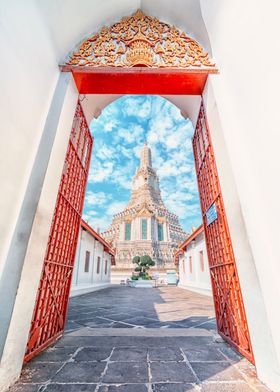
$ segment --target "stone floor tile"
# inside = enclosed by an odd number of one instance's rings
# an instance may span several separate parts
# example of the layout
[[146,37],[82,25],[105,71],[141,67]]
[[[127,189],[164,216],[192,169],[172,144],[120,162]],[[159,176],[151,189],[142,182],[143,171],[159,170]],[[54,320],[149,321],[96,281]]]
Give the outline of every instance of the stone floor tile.
[[168,328],[171,326],[167,323],[159,322],[156,322],[149,324],[146,326],[143,327],[145,328],[155,328],[153,329],[160,328]]
[[57,371],[61,368],[62,364],[63,363],[48,363],[50,362],[44,363],[38,363],[34,361],[32,361],[25,366],[24,365],[22,372],[20,381],[23,383],[29,383],[27,382],[38,383],[43,383],[47,381],[56,374]]
[[132,318],[129,318],[122,320],[130,324],[142,326],[149,326],[147,325],[152,324],[158,321],[159,320],[153,319],[152,319],[144,317],[136,317]]
[[232,361],[237,362],[241,361],[242,360],[242,356],[236,351],[232,348],[226,343],[220,343],[216,344],[216,346],[224,355]]
[[[147,392],[148,374],[147,365],[139,353],[135,355],[135,348],[142,353],[150,349],[155,356],[150,364],[154,392],[177,392],[192,391],[196,378],[177,350],[182,348],[199,376],[204,380],[202,386],[205,392],[235,391],[246,392],[253,386],[255,391],[266,392],[270,391],[257,380],[254,368],[224,342],[214,341],[213,336],[201,336],[189,337],[181,336],[171,337],[164,334],[167,325],[172,328],[193,328],[192,332],[200,334],[200,330],[211,331],[215,326],[214,312],[212,299],[177,287],[163,287],[147,290],[114,286],[107,289],[70,299],[68,318],[65,336],[55,343],[52,350],[48,350],[30,362],[23,370],[23,376],[13,392],[42,392],[37,389],[53,377],[46,391],[89,392],[104,378],[98,392]],[[160,329],[160,337],[135,337],[133,328],[122,322],[128,319],[137,322],[135,328]],[[109,328],[109,336],[82,336],[86,333],[95,333],[90,329]],[[113,347],[117,350],[115,359],[108,364],[104,360],[109,357]],[[66,361],[77,348],[82,348],[73,359],[66,364],[58,361]],[[118,336],[116,328],[127,328],[127,336]],[[129,362],[121,362],[123,348],[127,348],[126,357]],[[236,365],[232,366],[226,362],[227,358]],[[226,356],[222,362],[220,353]],[[77,336],[71,336],[74,330]],[[153,392],[149,383],[149,392]],[[108,318],[115,318],[112,322]],[[201,383],[197,388],[201,390]],[[103,375],[105,368],[107,374]],[[107,376],[109,381],[105,381]]]
[[16,383],[16,384],[9,388],[8,391],[9,392],[39,392],[42,386],[43,385],[37,384],[26,384]]
[[243,380],[243,376],[232,366],[228,363],[224,362],[191,362],[191,366],[201,381],[234,381]]
[[110,359],[110,361],[124,362],[131,362],[129,361],[138,362],[146,362],[147,360],[147,354],[148,350],[147,348],[139,347],[130,347],[122,348],[116,347],[118,348],[115,348],[112,355]]
[[44,351],[36,357],[36,362],[46,362],[44,361],[53,362],[64,362],[70,359],[72,354],[77,350],[77,347],[50,347]]
[[178,348],[162,348],[158,347],[160,348],[150,348],[149,351],[149,359],[152,361],[181,361],[185,358],[183,358],[181,350]]
[[48,385],[44,391],[45,392],[95,392],[97,384],[48,384]]
[[86,348],[82,348],[75,356],[74,359],[76,362],[85,361],[103,361],[107,359],[110,355],[113,349],[109,348],[97,347],[84,347]]
[[121,322],[114,322],[111,324],[111,328],[135,328],[133,327],[135,326],[131,325]]
[[153,384],[152,387],[152,391],[155,392],[196,392],[198,391],[193,384],[179,383],[159,383],[157,384]]
[[66,325],[65,328],[65,332],[69,331],[73,331],[78,329],[81,328],[81,324],[77,323],[74,321],[69,320]]
[[195,361],[226,361],[226,359],[217,348],[214,347],[209,345],[209,346],[198,347],[194,347],[190,349],[184,349],[187,358],[190,362]]
[[92,317],[94,318],[83,319],[79,319],[76,321],[82,325],[90,326],[97,325],[95,326],[101,325],[110,324],[114,321],[112,319],[112,321],[106,318],[98,317]]
[[86,323],[85,326],[91,328],[111,328],[114,323],[113,321],[111,322],[108,321],[108,323],[103,323],[105,324],[101,323],[97,324],[93,322],[91,323]]
[[115,321],[122,321],[128,318],[131,318],[131,314],[127,313],[122,313],[118,312],[120,313],[116,313],[110,314],[110,313],[103,316],[105,318]]
[[148,392],[147,386],[144,384],[123,384],[121,385],[102,385],[98,390],[98,392]]
[[228,383],[214,382],[216,383],[209,383],[202,384],[202,387],[201,392],[253,392],[254,390],[244,382]]
[[148,382],[148,364],[141,362],[112,362],[114,363],[109,363],[108,368],[102,380],[103,383],[111,383],[115,384],[120,383],[144,383]]
[[99,382],[101,375],[105,368],[105,362],[87,362],[83,363],[67,363],[52,379],[53,382],[72,383],[78,382],[81,383],[94,383]]
[[194,326],[194,328],[201,328],[211,331],[216,331],[217,329],[216,322],[207,322],[209,323],[204,323],[201,325],[199,324]]
[[202,336],[198,337],[187,337],[183,339],[182,338],[179,346],[183,348],[184,349],[197,348],[201,347],[202,348],[206,346],[210,345],[213,343],[213,339],[212,336]]
[[162,383],[167,382],[187,382],[191,383],[196,381],[195,377],[186,363],[180,362],[179,363],[175,362],[152,362],[150,365],[152,378],[152,382],[154,383],[158,382]]

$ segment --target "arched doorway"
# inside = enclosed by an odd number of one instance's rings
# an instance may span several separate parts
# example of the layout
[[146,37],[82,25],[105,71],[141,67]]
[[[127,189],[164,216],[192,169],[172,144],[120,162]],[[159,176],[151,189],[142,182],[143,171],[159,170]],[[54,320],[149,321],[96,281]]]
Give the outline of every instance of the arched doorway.
[[[100,32],[84,41],[61,68],[61,72],[71,72],[80,94],[160,94],[187,95],[202,96],[209,73],[217,73],[217,69],[207,54],[197,42],[174,27],[145,15],[138,10],[134,15],[115,24],[110,28],[103,28]],[[80,223],[81,208],[85,190],[85,180],[88,168],[88,159],[91,143],[81,105],[78,103],[70,138],[50,235],[31,328],[26,357],[26,362],[56,339],[62,334],[66,315],[78,228]],[[193,144],[194,148],[200,196],[210,264],[213,292],[219,333],[253,363],[253,355],[234,255],[223,202],[209,129],[204,108],[202,102],[199,112]],[[63,189],[67,189],[68,211],[75,210],[76,216],[71,223],[72,231],[66,227],[56,229],[66,201]],[[75,160],[79,161],[81,172],[72,162],[71,149],[77,141]],[[67,264],[62,256],[69,255]],[[52,273],[48,265],[53,265]],[[72,200],[76,200],[77,204],[73,205]]]

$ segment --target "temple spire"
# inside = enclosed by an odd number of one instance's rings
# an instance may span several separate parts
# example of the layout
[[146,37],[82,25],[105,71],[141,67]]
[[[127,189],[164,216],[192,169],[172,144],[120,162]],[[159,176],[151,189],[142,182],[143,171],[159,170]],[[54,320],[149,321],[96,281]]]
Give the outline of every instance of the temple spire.
[[151,150],[148,145],[146,141],[141,151],[140,158],[140,168],[147,167],[152,167],[152,163]]

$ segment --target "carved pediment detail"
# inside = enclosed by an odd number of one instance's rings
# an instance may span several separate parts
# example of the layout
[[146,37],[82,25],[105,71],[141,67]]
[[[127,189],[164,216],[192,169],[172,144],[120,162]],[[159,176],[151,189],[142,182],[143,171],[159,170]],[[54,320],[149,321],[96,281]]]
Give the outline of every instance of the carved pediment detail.
[[156,68],[170,68],[215,69],[215,65],[209,57],[208,52],[204,50],[200,44],[185,33],[167,23],[160,21],[156,18],[145,15],[140,9],[134,15],[125,18],[109,27],[104,27],[97,33],[82,42],[76,51],[71,54],[65,65],[78,66],[103,67],[129,67],[142,66]]

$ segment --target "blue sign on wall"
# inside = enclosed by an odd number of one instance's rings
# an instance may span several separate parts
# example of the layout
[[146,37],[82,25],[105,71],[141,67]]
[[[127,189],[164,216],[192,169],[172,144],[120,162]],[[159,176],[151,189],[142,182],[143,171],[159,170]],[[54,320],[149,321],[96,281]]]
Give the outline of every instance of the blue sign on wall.
[[208,226],[212,223],[218,218],[217,213],[216,207],[215,203],[213,203],[206,212],[207,226]]

